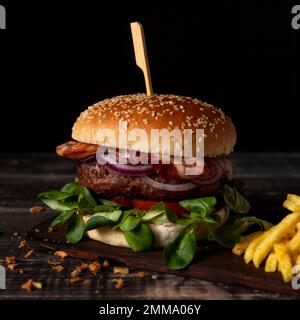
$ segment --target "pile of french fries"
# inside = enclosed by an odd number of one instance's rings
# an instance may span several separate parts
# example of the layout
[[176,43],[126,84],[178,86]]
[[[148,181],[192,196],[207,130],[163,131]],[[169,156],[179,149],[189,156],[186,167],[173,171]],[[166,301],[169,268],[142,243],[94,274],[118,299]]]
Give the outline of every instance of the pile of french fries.
[[287,199],[284,201],[283,206],[292,212],[283,218],[281,222],[267,230],[263,232],[256,232],[247,236],[242,238],[241,242],[237,243],[233,249],[233,253],[240,256],[244,254],[244,260],[247,264],[252,261],[255,267],[259,268],[261,264],[265,261],[265,272],[271,272],[280,271],[285,282],[290,282],[295,275],[293,273],[293,266],[300,265],[300,196],[292,194],[288,194]]

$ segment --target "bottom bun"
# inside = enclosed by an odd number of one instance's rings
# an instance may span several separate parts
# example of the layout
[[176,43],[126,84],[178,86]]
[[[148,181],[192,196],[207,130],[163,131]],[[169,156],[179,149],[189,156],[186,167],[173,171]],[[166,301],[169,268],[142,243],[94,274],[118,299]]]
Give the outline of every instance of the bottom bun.
[[[124,233],[120,230],[113,230],[108,227],[100,227],[86,232],[86,234],[89,238],[109,245],[121,247],[125,247],[130,248],[125,238]],[[184,227],[183,225],[170,223],[166,223],[164,224],[148,224],[154,235],[155,239],[155,247],[164,247],[173,242],[176,237]],[[197,230],[197,240],[205,239],[207,235],[207,229],[199,227]],[[85,223],[88,221],[91,216],[86,216],[82,217]]]

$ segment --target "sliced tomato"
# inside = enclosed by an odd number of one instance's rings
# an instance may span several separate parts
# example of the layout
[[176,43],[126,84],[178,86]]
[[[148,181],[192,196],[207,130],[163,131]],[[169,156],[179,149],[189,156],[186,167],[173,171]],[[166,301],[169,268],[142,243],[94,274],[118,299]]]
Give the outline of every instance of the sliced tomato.
[[[135,208],[143,211],[147,211],[153,207],[154,206],[160,203],[162,201],[158,201],[138,200],[139,199],[130,200],[119,197],[117,197],[112,199],[112,201],[125,207],[130,208]],[[183,214],[189,212],[179,205],[179,203],[175,202],[163,202],[169,209],[179,217],[182,217]]]
[[[130,201],[132,202],[133,208],[146,211],[150,209],[154,206],[161,202],[155,201],[135,200]],[[183,214],[187,212],[183,207],[181,207],[179,203],[175,202],[164,202],[165,205],[173,212],[179,217],[182,217]]]

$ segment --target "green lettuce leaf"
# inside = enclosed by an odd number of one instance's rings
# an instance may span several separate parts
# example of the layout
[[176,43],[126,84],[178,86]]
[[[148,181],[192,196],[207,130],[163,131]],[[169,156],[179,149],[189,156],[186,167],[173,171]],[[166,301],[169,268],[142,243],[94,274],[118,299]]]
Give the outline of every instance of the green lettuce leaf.
[[170,269],[182,269],[188,266],[192,261],[194,257],[196,250],[196,243],[195,224],[190,224],[181,231],[174,241],[165,247],[163,255],[165,262]]
[[143,251],[150,249],[153,247],[155,239],[153,234],[150,228],[145,224],[141,223],[134,229],[129,231],[125,231],[124,234],[126,240],[131,249],[136,252]]

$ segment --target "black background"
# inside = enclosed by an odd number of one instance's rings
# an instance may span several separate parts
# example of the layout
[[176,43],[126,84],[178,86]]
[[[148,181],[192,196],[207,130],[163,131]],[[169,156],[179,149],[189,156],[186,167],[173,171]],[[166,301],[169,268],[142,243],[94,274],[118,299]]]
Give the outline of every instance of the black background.
[[233,119],[238,131],[237,151],[300,151],[299,135],[300,123],[297,113],[300,108],[299,90],[300,86],[300,54],[299,50],[300,32],[292,29],[291,24],[293,3],[285,1],[262,1],[255,3],[251,1],[227,1],[223,3],[212,1],[183,1],[179,3],[146,1],[121,3],[104,1],[90,2],[38,2],[23,1],[17,4],[1,2],[7,9],[7,30],[0,30],[0,115],[1,152],[52,151],[56,145],[70,139],[72,125],[79,113],[92,103],[115,95],[145,91],[142,72],[136,67],[129,25],[130,21],[140,21],[144,27],[154,90],[158,93],[173,93],[200,98],[221,107]]

